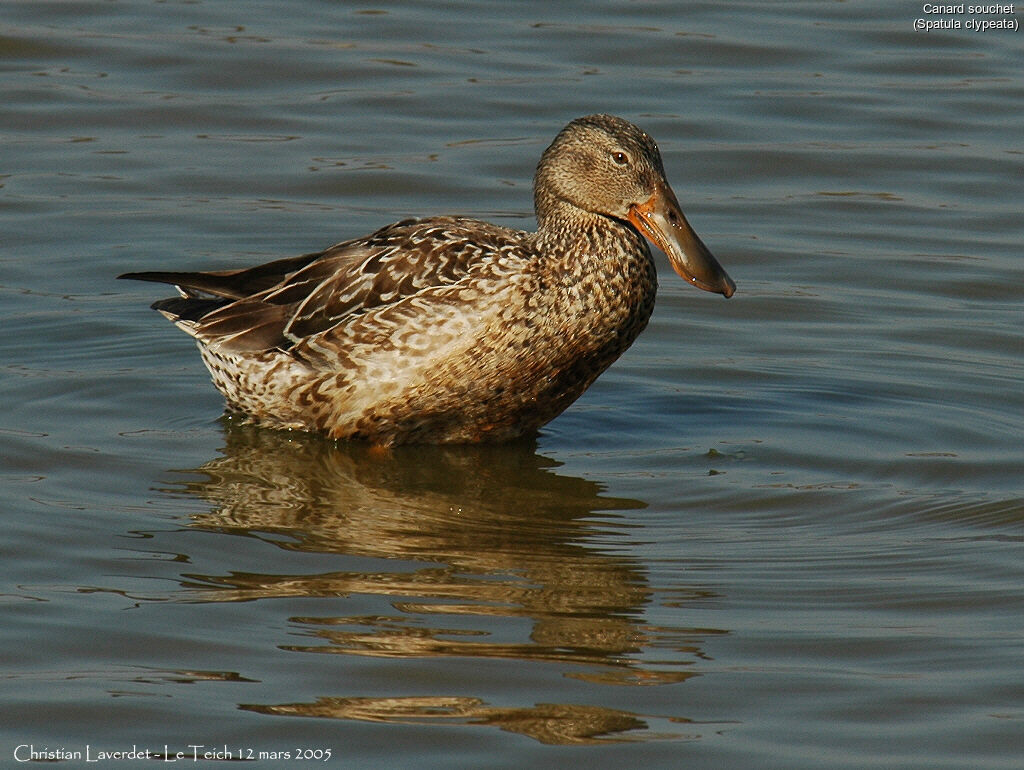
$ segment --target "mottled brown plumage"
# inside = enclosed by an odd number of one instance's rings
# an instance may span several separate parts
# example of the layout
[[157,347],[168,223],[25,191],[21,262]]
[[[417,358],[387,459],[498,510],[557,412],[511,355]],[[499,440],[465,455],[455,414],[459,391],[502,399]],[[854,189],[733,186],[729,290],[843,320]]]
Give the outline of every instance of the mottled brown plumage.
[[403,221],[319,252],[237,271],[129,273],[119,277],[175,284],[181,296],[152,305],[197,340],[203,359],[230,410],[271,427],[319,431],[338,439],[363,439],[377,444],[503,441],[530,434],[566,409],[635,339],[648,322],[655,301],[656,273],[645,235],[663,249],[678,273],[698,287],[731,297],[734,285],[686,222],[665,177],[657,146],[645,133],[621,118],[594,114],[566,125],[543,154],[535,177],[536,234],[465,218],[447,217]]

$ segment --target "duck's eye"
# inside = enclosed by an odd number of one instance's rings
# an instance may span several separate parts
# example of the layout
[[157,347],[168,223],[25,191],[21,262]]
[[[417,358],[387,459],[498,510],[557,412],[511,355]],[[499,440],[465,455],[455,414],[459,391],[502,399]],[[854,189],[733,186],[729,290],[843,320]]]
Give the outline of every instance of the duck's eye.
[[617,151],[612,154],[612,158],[617,165],[623,166],[628,165],[629,159],[627,155],[621,151]]

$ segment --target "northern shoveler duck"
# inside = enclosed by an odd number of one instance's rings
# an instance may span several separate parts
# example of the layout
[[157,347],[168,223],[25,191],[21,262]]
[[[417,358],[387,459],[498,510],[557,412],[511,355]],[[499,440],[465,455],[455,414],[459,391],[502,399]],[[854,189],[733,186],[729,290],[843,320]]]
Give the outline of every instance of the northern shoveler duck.
[[271,427],[322,432],[335,439],[361,439],[377,444],[494,442],[530,435],[563,411],[634,342],[649,320],[655,302],[656,270],[645,237],[660,247],[678,274],[698,288],[731,297],[736,287],[687,222],[666,179],[656,142],[633,124],[611,115],[590,115],[570,122],[543,153],[535,174],[534,199],[538,230],[532,234],[460,216],[405,220],[317,253],[279,260],[248,269],[208,272],[141,272],[118,277],[175,284],[181,297],[160,300],[152,306],[197,340],[201,355],[230,411]]

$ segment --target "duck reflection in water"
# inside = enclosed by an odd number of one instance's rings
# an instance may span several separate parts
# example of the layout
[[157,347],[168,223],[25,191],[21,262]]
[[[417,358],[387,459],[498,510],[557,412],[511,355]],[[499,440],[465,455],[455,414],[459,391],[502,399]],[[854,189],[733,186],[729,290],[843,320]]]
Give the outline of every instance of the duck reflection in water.
[[[418,659],[451,657],[553,662],[568,667],[567,677],[604,684],[662,684],[686,680],[704,637],[715,632],[704,628],[680,646],[678,629],[670,630],[676,663],[653,669],[641,661],[643,651],[663,632],[643,621],[643,608],[651,599],[642,563],[595,548],[606,528],[623,526],[613,512],[644,507],[640,501],[602,496],[599,483],[553,472],[559,463],[535,454],[533,441],[501,447],[400,447],[386,454],[362,445],[340,445],[311,435],[292,435],[229,423],[224,455],[189,473],[203,478],[183,483],[187,492],[212,504],[212,511],[193,516],[193,526],[223,533],[261,537],[286,550],[402,561],[394,570],[363,571],[355,568],[318,574],[258,574],[226,568],[223,574],[186,574],[190,600],[212,601],[363,596],[386,597],[395,615],[292,617],[310,643],[281,647],[296,652]],[[641,716],[592,705],[540,704],[530,708],[498,709],[478,699],[444,695],[406,698],[322,697],[308,703],[247,705],[243,708],[267,713],[405,722],[416,718],[493,725],[551,743],[604,741],[607,735],[646,726]],[[532,624],[528,639],[512,642],[481,641],[499,630],[502,618],[528,618]],[[424,620],[453,617],[452,628]],[[430,564],[409,570],[409,561]],[[707,595],[694,589],[694,602]]]

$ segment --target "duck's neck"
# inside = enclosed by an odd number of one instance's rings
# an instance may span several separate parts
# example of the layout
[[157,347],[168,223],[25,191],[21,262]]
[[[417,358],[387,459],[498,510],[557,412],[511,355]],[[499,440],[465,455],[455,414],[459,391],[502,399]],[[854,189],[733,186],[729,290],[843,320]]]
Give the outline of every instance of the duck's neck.
[[653,309],[657,285],[656,271],[650,250],[642,236],[628,223],[585,211],[571,205],[549,202],[538,214],[538,230],[534,237],[536,293],[531,299],[545,317],[558,320],[549,324],[559,338],[552,342],[552,348],[565,351],[564,375],[579,385],[573,398],[628,347],[647,324]]
[[595,268],[595,263],[620,263],[624,260],[650,261],[650,254],[645,240],[629,223],[582,209],[564,200],[551,199],[537,210],[538,228],[534,236],[538,253],[560,258],[567,263],[560,266],[564,269],[589,271]]
[[[576,318],[582,329],[574,336],[575,344],[599,351],[594,355],[607,356],[609,364],[631,343],[645,326],[653,309],[657,287],[656,269],[650,251],[644,238],[628,223],[592,213],[567,204],[547,206],[543,211],[535,238],[536,268],[545,302],[549,304],[550,312]],[[580,341],[580,335],[587,338],[585,343]]]

